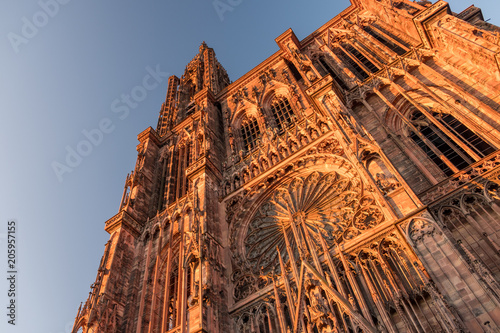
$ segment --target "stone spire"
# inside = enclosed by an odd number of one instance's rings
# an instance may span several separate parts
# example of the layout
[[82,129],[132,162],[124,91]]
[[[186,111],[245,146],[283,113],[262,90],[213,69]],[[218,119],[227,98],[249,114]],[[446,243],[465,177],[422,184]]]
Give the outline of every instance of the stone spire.
[[160,135],[164,135],[171,127],[176,125],[186,117],[196,111],[196,107],[197,95],[200,91],[207,90],[215,95],[229,84],[230,80],[226,71],[216,58],[214,50],[203,41],[200,46],[198,54],[189,62],[185,69],[184,73],[180,79],[175,76],[171,76],[169,80],[166,99],[165,103],[163,103],[158,122],[157,131]]

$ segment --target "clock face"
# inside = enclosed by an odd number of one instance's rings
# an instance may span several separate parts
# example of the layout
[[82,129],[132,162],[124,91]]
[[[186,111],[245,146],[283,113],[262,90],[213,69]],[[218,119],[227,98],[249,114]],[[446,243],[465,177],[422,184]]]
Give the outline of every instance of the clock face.
[[285,262],[293,255],[296,260],[301,256],[307,256],[310,251],[317,251],[321,249],[320,236],[329,245],[351,239],[365,230],[372,228],[383,220],[383,215],[370,196],[363,196],[360,184],[357,179],[350,179],[335,172],[326,173],[314,172],[302,177],[297,177],[290,182],[282,185],[273,192],[264,202],[251,219],[245,239],[246,258],[255,271],[268,272],[273,269],[279,267],[278,250]]

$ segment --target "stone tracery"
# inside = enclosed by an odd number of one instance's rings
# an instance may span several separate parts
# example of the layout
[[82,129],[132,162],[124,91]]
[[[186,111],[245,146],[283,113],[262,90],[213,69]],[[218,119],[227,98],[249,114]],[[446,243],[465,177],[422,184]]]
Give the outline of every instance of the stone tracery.
[[[320,237],[330,245],[352,238],[363,230],[367,230],[381,223],[384,219],[381,210],[374,204],[374,200],[368,195],[363,196],[360,184],[349,179],[336,172],[322,173],[316,171],[302,177],[297,177],[290,182],[279,187],[260,207],[250,222],[245,239],[245,247],[246,257],[256,270],[268,271],[277,265],[277,247],[284,257],[288,257],[286,246],[287,240],[296,255],[301,256],[308,252],[320,247]],[[315,248],[311,249],[305,245],[309,236],[313,243]]]

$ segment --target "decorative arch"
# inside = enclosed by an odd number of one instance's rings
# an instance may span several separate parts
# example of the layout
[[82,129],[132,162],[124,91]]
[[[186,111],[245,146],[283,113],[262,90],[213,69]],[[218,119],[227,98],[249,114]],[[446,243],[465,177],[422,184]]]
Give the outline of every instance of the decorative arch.
[[295,100],[293,95],[288,86],[277,83],[272,91],[270,91],[263,97],[262,106],[266,116],[278,131],[279,132],[283,132],[286,128],[290,126],[295,119],[298,118],[299,114],[293,101]]
[[[235,223],[231,229],[234,249],[257,270],[261,269],[268,270],[277,264],[276,246],[280,249],[283,258],[288,261],[288,256],[285,236],[297,255],[308,247],[298,246],[293,225],[298,225],[310,236],[316,246],[320,246],[320,237],[330,244],[337,241],[342,241],[346,231],[354,228],[359,233],[383,222],[385,217],[372,196],[365,192],[361,179],[349,162],[338,156],[326,154],[314,162],[305,157],[303,161],[298,161],[299,168],[292,166],[290,170],[296,169],[275,182],[256,197],[243,199],[243,206],[248,205],[245,216],[234,215]],[[325,168],[319,160],[330,160],[330,167]]]
[[261,106],[265,109],[267,110],[270,106],[274,98],[279,97],[286,97],[290,99],[292,96],[289,86],[286,85],[280,82],[274,82],[274,85],[272,90],[267,91],[264,95],[262,99]]
[[[329,148],[325,146],[321,153],[317,153],[300,158],[290,165],[276,171],[273,175],[269,175],[268,179],[273,179],[273,183],[260,188],[258,191],[251,190],[247,192],[240,205],[242,208],[234,215],[232,220],[228,222],[232,225],[230,238],[235,241],[241,238],[241,230],[245,228],[249,223],[248,218],[257,211],[257,207],[261,204],[269,197],[273,190],[281,184],[289,182],[294,177],[307,175],[313,171],[328,172],[334,170],[338,173],[357,182],[362,182],[353,165],[346,159],[337,155],[328,153],[327,150],[332,149],[336,152],[337,143],[333,143],[333,146]],[[241,173],[244,177],[248,171],[245,167]]]
[[247,102],[243,105],[240,105],[235,112],[232,118],[231,125],[233,130],[237,131],[236,130],[241,127],[241,125],[245,118],[252,117],[258,118],[260,112],[258,107],[255,105]]
[[235,322],[236,328],[236,332],[241,333],[253,333],[251,332],[267,333],[280,332],[279,328],[278,319],[274,306],[268,302],[261,302],[256,305],[246,310],[239,314]]
[[[459,251],[466,258],[483,264],[490,274],[492,274],[499,283],[500,281],[500,257],[499,252],[500,244],[496,241],[488,236],[487,231],[492,227],[498,228],[498,224],[497,220],[500,216],[492,209],[483,196],[478,195],[471,193],[465,193],[456,204],[458,205],[450,205],[442,206],[439,211],[439,220],[450,234],[449,237],[453,239]],[[494,230],[489,231],[494,233]]]
[[417,243],[422,241],[424,237],[428,235],[432,235],[435,231],[437,227],[434,221],[428,218],[421,217],[415,218],[410,221],[406,227],[406,233],[413,244],[417,244]]
[[242,121],[239,127],[239,133],[240,143],[239,141],[241,147],[244,151],[249,152],[257,147],[260,140],[261,135],[261,131],[258,119],[252,116],[245,116]]

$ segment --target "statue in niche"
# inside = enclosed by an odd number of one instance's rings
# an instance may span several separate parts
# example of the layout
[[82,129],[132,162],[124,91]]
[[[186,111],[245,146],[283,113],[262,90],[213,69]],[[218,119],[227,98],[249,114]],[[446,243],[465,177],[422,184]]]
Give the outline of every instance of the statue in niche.
[[263,145],[266,146],[269,144],[272,144],[272,142],[274,139],[276,135],[276,132],[272,130],[274,129],[268,128],[267,127],[261,138],[262,140]]
[[295,48],[294,47],[293,54],[295,58],[298,62],[300,64],[303,66],[309,66],[309,68],[312,64],[312,63],[308,58],[308,57],[300,52]]
[[234,137],[231,132],[229,135],[229,143],[231,151],[232,154],[235,150],[234,139]]
[[278,162],[278,158],[276,154],[273,153],[271,156],[271,160],[273,165],[277,163]]
[[385,194],[386,194],[401,186],[400,184],[393,175],[388,176],[381,172],[376,174],[376,178],[375,180],[377,185],[381,191]]
[[367,151],[363,153],[363,159],[367,160],[367,168],[369,172],[372,176],[377,186],[384,195],[400,187],[401,185],[391,172],[384,162],[378,154]]
[[188,302],[189,306],[193,306],[197,304],[198,304],[199,294],[199,281],[194,281],[193,286],[193,290],[192,294],[188,297]]
[[321,289],[317,286],[315,281],[309,280],[306,283],[306,288],[308,289],[307,294],[310,304],[308,308],[311,318],[311,323],[315,324],[320,333],[331,333],[335,332],[335,328],[331,319],[330,319],[328,314],[331,313],[329,308],[328,303],[323,297],[321,293]]
[[309,81],[315,81],[317,79],[317,75],[311,70],[310,70],[306,72],[306,75]]

